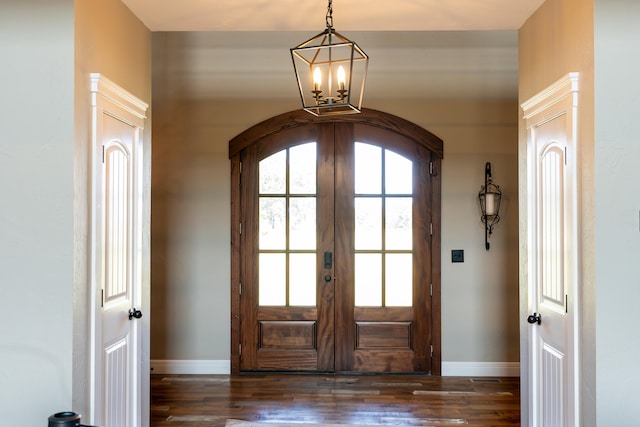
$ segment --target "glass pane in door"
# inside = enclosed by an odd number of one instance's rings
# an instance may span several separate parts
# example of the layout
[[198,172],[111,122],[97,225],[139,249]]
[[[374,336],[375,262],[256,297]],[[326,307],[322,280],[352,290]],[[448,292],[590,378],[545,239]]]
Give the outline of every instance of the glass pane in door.
[[355,200],[355,217],[356,221],[355,234],[355,248],[358,250],[380,250],[382,247],[382,199],[379,197],[374,198],[366,197],[357,197]]
[[382,181],[382,149],[377,146],[369,144],[355,143],[355,190],[356,194],[380,194]]
[[260,230],[259,239],[259,248],[262,250],[283,250],[286,246],[286,198],[282,197],[261,197],[259,202],[260,218],[259,226]]
[[385,247],[389,250],[411,250],[412,246],[412,198],[408,197],[397,197],[395,198],[387,198],[385,206]]
[[284,149],[283,151],[276,153],[261,161],[259,165],[259,174],[260,178],[259,182],[260,190],[260,194],[283,194],[286,190],[286,152]]
[[259,268],[258,301],[260,306],[316,306],[316,270],[317,248],[316,202],[317,190],[316,176],[317,150],[316,143],[312,142],[291,147],[278,152],[264,159],[259,162],[259,233],[258,252]]
[[354,149],[355,161],[354,179],[355,183],[354,208],[355,221],[354,268],[355,295],[356,307],[405,307],[413,305],[413,166],[411,160],[395,152],[374,145],[357,142]]
[[355,256],[355,287],[356,291],[355,300],[355,305],[361,307],[378,307],[382,306],[382,261],[380,253],[357,253]]
[[289,189],[292,194],[315,194],[316,190],[316,152],[317,148],[315,143],[309,144],[302,144],[289,149],[289,159],[290,181]]
[[289,305],[294,306],[315,306],[316,302],[316,258],[315,253],[295,253],[289,255]]
[[289,197],[289,248],[293,250],[315,250],[316,246],[316,201],[315,197]]
[[261,253],[259,256],[259,282],[260,286],[259,297],[259,305],[268,306],[281,306],[286,304],[286,259],[285,254],[279,253]]
[[413,173],[412,163],[410,160],[399,154],[389,150],[385,150],[385,192],[388,194],[412,194],[413,181],[412,177]]
[[408,307],[412,306],[413,264],[412,259],[412,254],[408,253],[387,253],[385,257],[385,305],[391,307]]

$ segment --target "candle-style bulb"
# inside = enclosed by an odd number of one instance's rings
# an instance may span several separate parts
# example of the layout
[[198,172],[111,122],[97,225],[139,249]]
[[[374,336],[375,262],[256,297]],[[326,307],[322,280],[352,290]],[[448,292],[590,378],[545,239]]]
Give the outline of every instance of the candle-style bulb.
[[346,77],[345,71],[342,65],[338,66],[337,74],[339,89],[343,91],[345,87]]
[[318,91],[322,83],[322,76],[321,71],[319,67],[314,68],[313,78],[314,90]]

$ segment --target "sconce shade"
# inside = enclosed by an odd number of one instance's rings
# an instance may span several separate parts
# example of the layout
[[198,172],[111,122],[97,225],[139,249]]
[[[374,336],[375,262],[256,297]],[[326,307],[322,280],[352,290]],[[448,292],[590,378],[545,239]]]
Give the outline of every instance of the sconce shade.
[[[485,212],[487,216],[491,216],[496,214],[497,210],[496,208],[496,204],[497,194],[488,192],[485,195]],[[499,201],[498,199],[498,203],[499,205]]]
[[366,78],[369,58],[359,46],[334,30],[332,16],[332,1],[329,0],[327,16],[327,26],[326,30],[310,39],[295,47],[290,49],[303,109],[317,116],[360,113]]
[[490,217],[497,216],[499,211],[501,200],[501,192],[498,186],[490,182],[487,187],[483,186],[479,195],[480,199],[481,207],[483,213],[483,217]]
[[493,228],[500,220],[499,214],[502,194],[499,186],[493,183],[491,169],[491,165],[488,161],[485,166],[485,184],[481,188],[478,196],[479,198],[481,210],[481,219],[485,226],[485,246],[486,250],[489,250],[490,246],[487,238],[492,234]]

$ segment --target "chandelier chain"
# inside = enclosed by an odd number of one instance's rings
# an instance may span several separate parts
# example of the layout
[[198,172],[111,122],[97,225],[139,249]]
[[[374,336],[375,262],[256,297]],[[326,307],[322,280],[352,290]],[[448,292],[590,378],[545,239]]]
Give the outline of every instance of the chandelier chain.
[[333,14],[332,4],[332,0],[328,0],[328,5],[326,19],[326,24],[328,29],[332,29],[333,27],[333,19],[332,12]]

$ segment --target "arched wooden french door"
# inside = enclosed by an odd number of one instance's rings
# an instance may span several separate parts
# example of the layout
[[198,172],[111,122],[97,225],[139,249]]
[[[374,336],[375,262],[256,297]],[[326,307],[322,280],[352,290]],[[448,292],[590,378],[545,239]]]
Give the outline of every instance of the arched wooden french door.
[[301,111],[286,113],[254,126],[230,141],[232,216],[231,236],[232,258],[231,272],[232,312],[231,351],[232,373],[244,371],[427,372],[440,375],[440,162],[442,158],[442,141],[424,129],[393,115],[366,109],[360,114],[326,118],[318,118]]

